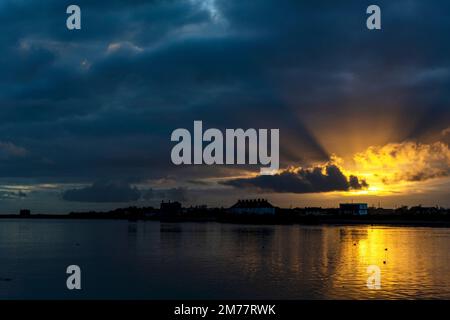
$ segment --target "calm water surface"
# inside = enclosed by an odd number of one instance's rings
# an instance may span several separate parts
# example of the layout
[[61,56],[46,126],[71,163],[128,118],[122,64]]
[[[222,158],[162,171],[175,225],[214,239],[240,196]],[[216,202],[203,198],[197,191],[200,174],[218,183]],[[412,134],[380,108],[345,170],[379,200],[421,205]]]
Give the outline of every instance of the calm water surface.
[[[69,299],[73,298],[132,299],[363,299],[371,298],[396,299],[450,299],[450,228],[436,228],[345,226],[260,226],[206,223],[173,223],[111,221],[43,220],[0,220],[0,299]],[[82,272],[82,291],[66,290],[66,267],[72,264],[80,265]],[[368,265],[378,265],[381,270],[381,290],[369,290],[366,285]]]

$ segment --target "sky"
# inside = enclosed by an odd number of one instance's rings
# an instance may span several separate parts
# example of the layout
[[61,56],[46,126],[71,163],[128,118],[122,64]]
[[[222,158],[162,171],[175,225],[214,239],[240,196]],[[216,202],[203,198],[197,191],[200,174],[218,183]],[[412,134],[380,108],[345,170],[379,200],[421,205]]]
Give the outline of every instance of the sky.
[[[450,41],[449,1],[434,0],[363,1],[223,0],[153,0],[67,1],[55,0],[25,1],[1,0],[0,5],[0,85],[0,213],[15,213],[22,208],[30,208],[32,212],[59,213],[82,210],[102,210],[133,205],[158,207],[160,200],[176,200],[188,205],[230,206],[239,198],[266,198],[280,207],[336,206],[341,202],[357,201],[387,207],[406,205],[450,206]],[[194,120],[201,120],[206,128],[278,128],[280,132],[280,171],[272,176],[259,176],[259,165],[175,166],[170,159],[172,131],[178,128],[192,129]],[[373,3],[381,7],[382,30],[368,30],[366,8]],[[82,30],[68,30],[66,9],[72,3],[81,7]]]

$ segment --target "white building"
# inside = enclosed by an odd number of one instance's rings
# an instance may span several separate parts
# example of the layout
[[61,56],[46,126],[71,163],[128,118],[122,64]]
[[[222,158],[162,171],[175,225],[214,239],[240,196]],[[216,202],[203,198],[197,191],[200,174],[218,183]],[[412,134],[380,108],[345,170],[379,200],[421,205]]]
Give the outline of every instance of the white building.
[[340,213],[342,214],[361,215],[367,215],[368,213],[368,207],[367,203],[342,203],[344,204],[340,204]]

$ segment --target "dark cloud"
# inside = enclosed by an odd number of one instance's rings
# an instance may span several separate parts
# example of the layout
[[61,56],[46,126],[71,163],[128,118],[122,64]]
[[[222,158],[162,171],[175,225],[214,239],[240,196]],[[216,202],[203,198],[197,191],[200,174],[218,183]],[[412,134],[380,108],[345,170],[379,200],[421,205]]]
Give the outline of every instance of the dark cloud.
[[0,159],[10,158],[23,157],[27,155],[27,150],[19,146],[17,146],[10,142],[1,142],[0,140]]
[[[433,0],[426,5],[418,1],[380,2],[383,12],[383,31],[369,34],[365,28],[365,6],[359,1],[349,1],[344,5],[322,0],[315,4],[288,0],[259,2],[231,1],[113,1],[107,4],[101,1],[80,1],[84,27],[76,33],[65,29],[65,2],[48,0],[37,3],[6,1],[0,9],[4,30],[2,34],[0,88],[0,135],[52,162],[30,162],[28,166],[19,164],[6,166],[0,175],[13,177],[18,175],[91,180],[121,175],[148,178],[161,177],[174,172],[169,159],[171,130],[180,127],[191,127],[193,119],[202,119],[207,126],[222,128],[251,127],[280,128],[283,140],[281,147],[281,166],[296,164],[307,165],[315,161],[328,159],[329,155],[311,128],[337,125],[351,117],[375,119],[385,112],[396,113],[398,108],[391,101],[400,101],[410,109],[407,117],[401,116],[401,125],[412,122],[414,129],[406,135],[419,135],[437,121],[449,121],[447,88],[449,84],[450,48],[437,38],[424,34],[448,34],[450,30],[447,19],[434,19],[429,24],[418,18],[425,14],[440,17],[448,3]],[[425,121],[419,122],[412,114],[420,114]],[[409,32],[403,32],[407,24]]]
[[368,185],[366,181],[362,179],[359,179],[357,176],[351,175],[350,174],[348,184],[349,182],[349,188],[355,190],[364,189],[368,188]]
[[0,190],[0,198],[1,200],[18,199],[26,198],[27,196],[28,195],[24,192],[20,190],[18,191]]
[[[35,183],[48,182],[86,183],[104,179],[143,181],[175,176],[179,182],[211,177],[226,177],[236,173],[237,167],[177,168],[170,163],[170,133],[177,128],[191,128],[194,120],[203,120],[206,127],[225,128],[279,128],[281,137],[281,166],[298,165],[305,166],[329,160],[330,152],[319,135],[325,129],[336,128],[336,137],[345,130],[361,137],[378,131],[389,132],[391,141],[402,141],[407,138],[420,138],[433,128],[446,128],[450,122],[450,45],[444,41],[450,34],[450,2],[442,0],[421,1],[417,0],[377,1],[382,10],[382,31],[370,33],[365,27],[367,2],[357,0],[341,2],[328,0],[308,1],[282,0],[260,1],[221,0],[209,1],[146,0],[78,1],[82,11],[82,30],[68,31],[65,24],[67,2],[58,0],[26,1],[4,0],[0,6],[2,28],[0,39],[0,138],[6,145],[0,146],[0,177],[15,179],[21,177],[32,178]],[[358,183],[349,177],[347,183],[357,187]],[[376,124],[393,124],[389,130]]]
[[346,177],[338,167],[334,165],[327,165],[325,168],[317,167],[310,169],[300,169],[297,171],[285,171],[279,174],[273,175],[262,175],[252,178],[237,179],[226,181],[225,184],[239,188],[256,188],[265,191],[269,191],[283,193],[314,193],[336,191],[347,191],[353,189],[360,189],[369,187],[364,180],[359,179],[355,176]]
[[164,200],[168,200],[184,202],[188,200],[188,191],[186,188],[180,187],[179,188],[161,189],[149,189],[145,192],[143,194],[143,199],[148,200],[157,200],[159,201]]
[[141,195],[138,189],[130,186],[129,184],[110,182],[96,182],[90,186],[83,188],[66,190],[62,196],[63,200],[78,202],[97,202],[101,203],[106,202],[131,202],[139,199]]

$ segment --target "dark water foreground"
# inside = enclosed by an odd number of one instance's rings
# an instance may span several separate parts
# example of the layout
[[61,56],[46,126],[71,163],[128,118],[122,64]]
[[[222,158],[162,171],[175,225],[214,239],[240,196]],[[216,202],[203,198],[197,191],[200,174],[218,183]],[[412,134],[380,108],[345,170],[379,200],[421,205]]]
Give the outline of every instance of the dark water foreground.
[[[365,299],[369,298],[388,299],[450,299],[450,228],[359,226],[241,225],[237,224],[135,222],[106,220],[36,220],[4,219],[0,222],[0,299],[69,299],[73,298],[102,299]],[[82,272],[82,291],[70,291],[66,289],[66,267],[73,264],[80,265]],[[381,290],[367,289],[368,265],[380,266],[381,274]]]

